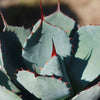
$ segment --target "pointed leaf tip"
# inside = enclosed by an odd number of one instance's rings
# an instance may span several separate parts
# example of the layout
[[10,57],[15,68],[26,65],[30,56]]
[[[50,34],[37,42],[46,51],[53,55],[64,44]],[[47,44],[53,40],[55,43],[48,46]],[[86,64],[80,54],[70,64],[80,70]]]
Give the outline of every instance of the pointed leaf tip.
[[55,47],[53,40],[52,41],[53,46],[51,58],[54,58],[52,57],[57,56],[56,50]]
[[34,69],[34,74],[35,78],[39,76],[43,76],[39,74],[36,72],[36,70],[35,65],[34,67],[33,65]]
[[3,32],[4,30],[5,32],[5,30],[7,26],[7,22],[5,20],[1,10],[0,9],[0,13],[4,26]]
[[60,0],[58,0],[57,12],[58,11],[60,11]]
[[45,20],[44,19],[43,13],[41,0],[40,0],[40,4],[41,16],[41,21]]

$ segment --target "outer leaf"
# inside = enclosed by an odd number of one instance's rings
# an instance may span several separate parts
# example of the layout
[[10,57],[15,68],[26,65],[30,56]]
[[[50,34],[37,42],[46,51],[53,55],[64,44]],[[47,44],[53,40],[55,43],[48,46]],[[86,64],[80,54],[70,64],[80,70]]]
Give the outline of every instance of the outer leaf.
[[15,94],[11,92],[5,88],[1,86],[0,87],[0,100],[23,100],[20,98]]
[[[0,70],[0,85],[4,86],[8,89],[15,92],[19,92],[19,91],[16,87],[10,80],[6,74]],[[0,100],[1,100],[1,99],[0,98]]]
[[[25,87],[26,87],[26,89],[32,93],[37,97],[42,99],[43,100],[49,99],[52,100],[58,99],[63,100],[66,98],[64,97],[69,97],[70,95],[68,94],[71,94],[71,91],[67,90],[69,91],[65,94],[67,95],[65,95],[64,87],[65,89],[66,90],[70,88],[71,88],[71,86],[68,78],[67,75],[64,64],[62,60],[59,56],[57,56],[54,44],[53,42],[53,46],[51,58],[49,62],[42,68],[44,69],[41,69],[41,75],[35,72],[35,68],[34,70],[34,74],[32,76],[31,73],[27,73],[25,70],[25,72],[21,72],[21,73],[20,75],[20,71],[17,76],[17,80]],[[24,73],[26,77],[26,74],[29,75],[29,76],[26,78],[30,80],[25,80],[23,84],[21,77],[22,79],[23,77]],[[27,85],[25,84],[31,84],[34,83],[34,85],[25,86]],[[60,90],[61,86],[64,89]],[[33,79],[31,80],[29,79],[28,77],[29,77]],[[67,85],[63,86],[65,85],[63,84],[68,84],[68,87]],[[54,93],[55,91],[59,91],[55,93]],[[62,93],[59,92],[62,91]],[[53,78],[54,80],[51,79]],[[32,89],[34,90],[29,90]],[[30,81],[32,82],[29,82]],[[60,81],[62,82],[59,82]]]
[[[70,84],[68,76],[66,72],[65,66],[61,58],[57,56],[55,56],[52,58],[51,59],[44,67],[41,71],[41,74],[44,75],[50,75],[48,76],[52,75],[50,76],[54,75],[58,76],[60,79],[61,77],[65,79],[62,80],[69,83],[67,84]],[[71,88],[71,85],[70,86]]]
[[88,83],[92,81],[99,75],[100,75],[100,60],[99,62],[100,56],[100,45],[99,47],[100,43],[100,26],[83,26],[85,27],[81,27],[78,31],[79,35],[79,42],[77,51],[73,60],[71,63],[70,71],[69,72],[70,78],[72,82],[73,83],[71,84],[76,86],[74,87],[76,91],[77,91],[84,88]]
[[51,58],[52,48],[52,40],[53,38],[56,49],[58,55],[59,54],[63,59],[63,57],[68,58],[66,57],[70,56],[71,49],[71,45],[69,41],[69,39],[66,33],[62,30],[51,25],[50,25],[44,21],[41,23],[40,21],[40,25],[39,27],[33,35],[31,36],[30,37],[26,43],[26,46],[25,46],[22,54],[24,58],[25,59],[32,63],[37,67],[43,67],[48,60],[49,62],[50,56]]
[[27,38],[30,34],[30,30],[29,29],[25,29],[22,27],[11,26],[6,23],[8,22],[6,22],[2,13],[0,9],[0,13],[4,26],[3,32],[8,31],[14,32],[16,34],[20,41],[23,46],[24,44],[24,43]]
[[[67,16],[63,13],[61,12],[60,7],[60,0],[58,0],[58,4],[57,11],[50,15],[45,17],[43,17],[43,13],[42,9],[41,5],[42,7],[41,2],[40,0],[41,17],[42,21],[43,19],[49,23],[55,26],[56,28],[56,26],[60,28],[61,28],[68,33],[68,36],[71,32],[75,27],[74,28],[75,24],[75,21],[71,19],[71,18]],[[36,26],[38,26],[38,22],[37,25]],[[34,27],[36,28],[38,27]],[[63,19],[63,20],[62,21],[62,19]],[[33,28],[33,30],[34,30],[34,29]]]
[[8,25],[6,29],[7,31],[11,31],[15,33],[17,36],[22,45],[23,46],[26,40],[30,34],[31,33],[29,29],[25,29],[24,27],[16,27]]
[[42,99],[43,100],[48,100],[46,99],[53,100],[66,96],[66,98],[69,94],[69,88],[67,87],[66,86],[65,82],[63,82],[57,79],[53,78],[45,77],[41,76],[35,77],[34,74],[26,71],[22,71],[17,74],[17,79],[29,92],[33,94],[37,97]]
[[1,68],[2,63],[1,65],[1,59],[0,62],[0,70]]
[[25,66],[23,62],[22,55],[21,57],[22,51],[22,47],[18,39],[14,33],[15,32],[2,32],[4,33],[0,33],[1,46],[2,52],[3,62],[5,69],[7,73],[10,77],[11,79],[15,80],[15,76],[14,73],[17,73],[16,69],[21,69],[22,66],[24,69]]
[[0,43],[0,69],[4,72],[6,73],[4,66],[3,58],[2,53],[1,44],[1,40]]
[[[61,70],[63,70],[60,68],[63,67],[62,65],[61,67],[60,61],[59,62],[58,57],[53,57],[44,67],[41,71],[41,74],[46,75],[53,75],[54,74],[58,76],[63,76],[63,74]],[[66,66],[64,66],[64,67],[65,67]]]
[[60,11],[56,11],[56,12],[52,14],[49,16],[45,17],[45,20],[49,23],[53,25],[55,25],[60,28],[61,28],[68,33],[68,36],[71,32],[73,28],[74,30],[75,21],[71,19],[71,18],[65,15]]
[[100,96],[100,83],[88,89],[83,91],[79,94],[75,96],[72,100],[98,100],[98,99]]

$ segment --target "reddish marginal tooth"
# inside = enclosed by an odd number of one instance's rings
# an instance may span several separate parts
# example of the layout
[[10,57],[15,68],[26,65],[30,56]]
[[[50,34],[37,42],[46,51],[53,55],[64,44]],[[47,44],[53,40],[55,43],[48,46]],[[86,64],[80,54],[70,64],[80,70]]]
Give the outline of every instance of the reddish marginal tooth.
[[74,48],[74,45],[71,46]]
[[76,22],[79,23],[79,21]]
[[45,63],[48,64],[48,61]]
[[62,79],[62,77],[58,79],[61,81]]
[[24,50],[24,48],[21,49]]
[[77,27],[80,28],[80,26]]
[[100,82],[98,82],[97,85],[100,86]]
[[25,70],[29,72],[29,69]]
[[38,68],[41,70],[44,68],[40,67]]
[[26,43],[28,40],[29,39],[26,39]]
[[35,65],[34,67],[33,65],[34,69],[34,72],[33,72],[35,76],[36,77],[41,76],[43,75],[38,74],[36,71]]
[[70,31],[66,31],[64,32],[68,32]]
[[18,96],[21,98],[22,96],[23,95]]
[[17,72],[20,72],[20,70],[16,69]]
[[73,16],[72,19],[74,19]]
[[74,50],[71,51],[74,52]]
[[14,90],[11,91],[14,93]]
[[53,26],[56,27],[56,25]]
[[31,32],[31,35],[33,35],[33,32]]
[[14,75],[17,75],[17,73],[14,73]]
[[73,90],[71,87],[70,90]]
[[21,70],[24,71],[24,70],[21,66]]
[[91,87],[87,87],[85,90],[89,89]]
[[68,84],[68,82],[65,82],[65,84]]
[[62,30],[64,28],[59,28]]
[[70,40],[73,40],[73,38],[70,38]]
[[52,77],[53,78],[55,78],[53,74]]

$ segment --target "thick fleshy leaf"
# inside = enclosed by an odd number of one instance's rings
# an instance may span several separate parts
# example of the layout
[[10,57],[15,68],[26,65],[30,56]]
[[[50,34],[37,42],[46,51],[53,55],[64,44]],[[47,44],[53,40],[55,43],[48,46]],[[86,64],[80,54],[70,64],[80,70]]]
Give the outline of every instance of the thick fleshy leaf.
[[73,20],[69,17],[64,14],[60,11],[56,11],[56,12],[44,18],[47,22],[53,25],[55,25],[60,28],[61,28],[65,31],[66,31],[68,35],[69,35],[74,28],[75,24],[75,21]]
[[[69,80],[65,67],[64,62],[62,60],[59,56],[53,56],[55,57],[51,58],[49,62],[45,65],[41,71],[41,74],[44,75],[49,75],[50,76],[55,75],[56,77],[63,78],[63,81],[69,82],[67,83],[70,84]],[[71,89],[71,84],[70,87]]]
[[4,87],[0,86],[0,100],[22,100],[22,99],[12,92],[8,90]]
[[0,70],[2,65],[1,63],[1,59],[0,61]]
[[4,66],[3,58],[2,53],[1,44],[1,40],[0,43],[0,69],[4,72],[6,73]]
[[[76,28],[76,26],[75,21],[63,13],[60,9],[60,0],[58,0],[58,4],[57,11],[56,11],[48,16],[47,16],[43,18],[43,13],[41,5],[41,4],[40,2],[41,16],[42,18],[40,19],[43,19],[52,25],[55,25],[53,26],[58,27],[62,29],[68,33],[66,34],[70,35],[71,31],[75,28]],[[38,24],[39,20],[35,26],[35,30],[37,28],[39,23]],[[33,30],[34,30],[34,29],[33,28]]]
[[51,57],[52,49],[52,39],[53,39],[55,46],[57,54],[63,58],[69,58],[71,50],[71,47],[70,40],[65,32],[62,30],[49,24],[44,21],[41,24],[41,21],[39,27],[35,32],[35,33],[28,38],[28,41],[27,41],[23,51],[22,54],[24,58],[25,59],[34,64],[36,68],[37,67],[41,67],[43,68],[46,62],[49,61],[50,57]]
[[2,67],[2,63],[1,59],[2,59],[1,55],[1,51],[0,53],[0,70]]
[[[18,88],[11,82],[10,78],[8,78],[8,77],[5,73],[0,70],[0,85],[1,85],[12,91],[16,92],[20,92]],[[0,98],[0,100],[1,100],[1,99]]]
[[14,32],[17,36],[23,47],[24,45],[24,44],[26,40],[30,34],[31,33],[29,29],[26,29],[23,27],[12,26],[8,25],[6,29],[8,31]]
[[[54,27],[58,27],[62,29],[66,32],[67,32],[68,37],[73,29],[74,29],[75,25],[75,21],[70,18],[62,13],[61,11],[56,11],[56,12],[48,16],[44,17],[44,20],[48,22],[50,24],[56,26]],[[39,23],[39,20],[36,24],[36,25],[33,30],[33,31],[38,27]],[[63,19],[63,20],[62,21],[62,19]]]
[[21,57],[22,51],[22,47],[17,37],[14,33],[15,32],[1,32],[0,34],[1,48],[2,52],[2,56],[3,60],[2,58],[4,66],[4,67],[7,73],[10,77],[11,79],[15,79],[15,77],[14,73],[18,72],[15,70],[17,69],[21,69],[21,67],[25,67],[24,63],[23,62],[22,55]]
[[72,84],[74,87],[76,91],[83,89],[88,83],[93,81],[94,79],[100,75],[100,60],[99,62],[100,58],[100,45],[99,47],[100,43],[100,26],[84,26],[80,28],[79,28],[78,32],[79,36],[79,39],[78,48],[74,58],[73,57],[73,61],[71,63],[69,74]]
[[55,100],[58,99],[62,97],[62,98],[66,96],[67,97],[68,97],[70,92],[70,89],[67,85],[66,87],[66,83],[54,78],[46,77],[41,76],[35,77],[33,73],[25,71],[22,71],[18,72],[17,76],[17,80],[31,93],[35,95],[37,97],[42,99],[43,100],[49,100],[47,99],[51,100]]
[[[58,57],[53,57],[44,67],[41,71],[41,74],[46,75],[53,75],[54,74],[58,76],[63,76],[63,74],[61,70],[63,70],[60,68],[63,67],[62,65],[61,67],[60,61],[59,62]],[[65,67],[66,66],[64,66],[64,67]]]
[[100,97],[100,83],[98,83],[98,84],[88,89],[83,91],[79,94],[75,96],[72,100],[98,100]]
[[2,21],[4,25],[4,27],[3,32],[8,31],[14,32],[18,38],[21,43],[22,47],[24,45],[25,41],[28,37],[30,34],[31,33],[29,29],[25,29],[24,27],[20,27],[8,25],[4,18],[3,14],[2,13],[0,9],[0,13],[2,20]]
[[[70,89],[71,87],[66,71],[64,64],[62,60],[59,56],[57,56],[55,47],[54,42],[53,42],[51,58],[49,62],[47,63],[46,64],[43,68],[39,68],[41,69],[41,73],[40,74],[36,73],[36,70],[34,66],[34,74],[29,72],[23,71],[22,73],[22,71],[17,74],[17,79],[26,89],[37,97],[42,99],[43,100],[49,99],[52,100],[59,100],[57,99],[61,100],[65,100],[65,97],[69,97],[72,92]],[[23,82],[22,83],[23,79],[22,81],[23,76],[27,79]],[[58,91],[55,93],[53,92]],[[30,76],[30,80],[29,78]],[[61,87],[61,91],[60,89]],[[65,92],[66,91],[68,92]]]

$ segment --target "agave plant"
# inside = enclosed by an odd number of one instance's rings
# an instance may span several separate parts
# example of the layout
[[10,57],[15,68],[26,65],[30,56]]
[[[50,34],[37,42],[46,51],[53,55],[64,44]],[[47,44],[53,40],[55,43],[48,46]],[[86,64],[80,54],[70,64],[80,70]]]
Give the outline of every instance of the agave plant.
[[4,24],[4,28],[2,32],[0,32],[0,64],[1,68],[0,73],[0,100],[71,100],[69,99],[76,100],[84,100],[84,96],[86,100],[95,100],[99,99],[100,95],[100,59],[100,53],[99,55],[100,48],[99,43],[100,45],[100,26],[98,25],[99,26],[88,25],[80,27],[77,22],[72,19],[64,14],[63,13],[60,9],[60,1],[58,0],[58,4],[57,11],[52,14],[48,16],[44,17],[41,5],[41,0],[40,0],[41,18],[34,26],[32,30],[26,29],[23,27],[17,27],[8,25],[4,18],[0,10],[0,14]]

